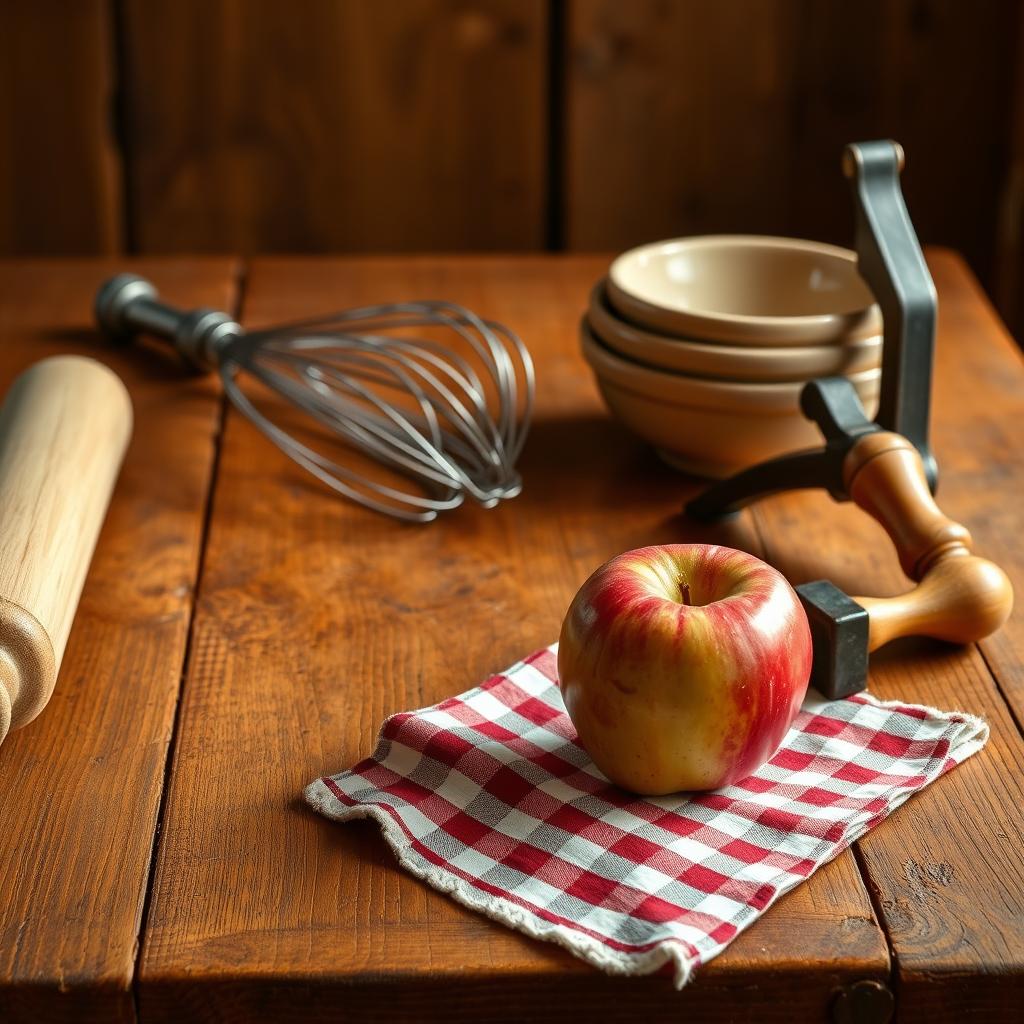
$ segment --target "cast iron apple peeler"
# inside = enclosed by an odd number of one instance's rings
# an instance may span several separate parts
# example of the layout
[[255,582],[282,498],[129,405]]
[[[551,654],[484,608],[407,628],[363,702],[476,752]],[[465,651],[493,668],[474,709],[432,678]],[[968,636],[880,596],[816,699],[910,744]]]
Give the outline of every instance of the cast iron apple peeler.
[[851,184],[856,207],[855,245],[860,273],[873,292],[883,315],[882,379],[877,417],[870,422],[851,382],[840,376],[809,381],[800,395],[803,414],[818,425],[826,443],[820,448],[791,454],[756,465],[711,487],[687,505],[686,513],[706,521],[728,515],[769,494],[797,488],[825,488],[836,501],[852,500],[881,523],[897,548],[903,570],[918,585],[906,594],[891,599],[851,597],[826,579],[796,586],[810,623],[814,650],[811,684],[831,699],[848,695],[866,688],[869,652],[900,636],[922,634],[959,643],[978,641],[1003,625],[1012,607],[1012,587],[999,566],[971,554],[972,540],[966,528],[944,516],[933,500],[938,470],[927,440],[937,300],[936,291],[903,200],[898,178],[903,166],[903,149],[895,142],[882,140],[848,145],[842,167]]

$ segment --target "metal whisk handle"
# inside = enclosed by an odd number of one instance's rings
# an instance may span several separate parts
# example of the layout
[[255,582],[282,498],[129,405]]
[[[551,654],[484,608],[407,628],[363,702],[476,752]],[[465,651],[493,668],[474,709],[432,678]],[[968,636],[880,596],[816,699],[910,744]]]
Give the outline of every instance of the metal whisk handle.
[[219,364],[219,350],[228,339],[243,334],[242,328],[226,313],[204,308],[186,311],[159,301],[158,292],[151,282],[138,275],[123,273],[110,278],[98,290],[95,302],[95,314],[100,327],[111,337],[126,340],[139,333],[147,333],[172,341],[176,349],[192,364],[203,370],[215,369]]

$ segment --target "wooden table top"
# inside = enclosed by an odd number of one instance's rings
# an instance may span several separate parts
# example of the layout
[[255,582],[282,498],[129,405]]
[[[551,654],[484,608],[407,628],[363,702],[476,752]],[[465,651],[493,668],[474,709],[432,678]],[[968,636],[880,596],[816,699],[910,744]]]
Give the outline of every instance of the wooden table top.
[[[73,350],[99,356],[123,375],[136,403],[136,430],[84,592],[56,691],[43,715],[0,745],[0,1021],[562,1020],[574,1011],[585,1019],[878,1021],[869,981],[894,991],[900,1020],[1016,1020],[1024,993],[1024,622],[1019,614],[995,637],[968,649],[922,641],[897,644],[872,658],[871,688],[877,695],[981,713],[993,727],[990,744],[784,898],[678,994],[667,978],[609,979],[552,945],[530,940],[465,909],[400,870],[373,824],[334,825],[300,802],[304,784],[366,756],[385,715],[455,694],[555,638],[571,595],[595,566],[617,552],[643,544],[708,538],[762,554],[796,582],[824,576],[855,592],[895,593],[909,586],[881,529],[856,509],[818,493],[778,495],[722,526],[697,527],[678,512],[701,482],[671,473],[608,418],[576,346],[576,320],[606,260],[594,257],[259,259],[246,266],[220,258],[0,263],[0,385],[40,356]],[[250,326],[383,299],[446,296],[515,327],[533,350],[540,378],[537,417],[523,460],[524,495],[491,511],[466,507],[428,526],[405,526],[333,498],[224,404],[215,382],[190,375],[155,348],[107,348],[91,327],[90,301],[100,280],[122,267],[148,274],[171,302],[233,309]],[[1024,595],[1024,367],[1018,350],[957,255],[929,254],[941,301],[932,435],[942,474],[940,505],[972,530],[979,552],[1001,563]]]

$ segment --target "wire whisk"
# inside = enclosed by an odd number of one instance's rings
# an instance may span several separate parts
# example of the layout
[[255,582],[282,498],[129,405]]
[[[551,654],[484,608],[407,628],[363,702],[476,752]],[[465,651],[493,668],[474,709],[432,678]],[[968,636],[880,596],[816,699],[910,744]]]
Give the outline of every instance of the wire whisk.
[[[426,522],[470,498],[486,508],[520,493],[523,483],[515,466],[525,443],[534,404],[535,382],[533,364],[527,348],[512,330],[456,304],[437,300],[367,306],[247,333],[226,314],[208,310],[180,311],[159,301],[154,286],[141,277],[123,273],[103,284],[96,298],[98,324],[110,335],[123,338],[143,331],[172,341],[180,353],[198,368],[217,369],[231,403],[292,459],[338,493],[369,508],[405,521]],[[310,419],[298,428],[275,402],[272,415],[238,383],[243,372]],[[335,441],[325,452],[325,434]],[[349,456],[343,465],[338,450]]]

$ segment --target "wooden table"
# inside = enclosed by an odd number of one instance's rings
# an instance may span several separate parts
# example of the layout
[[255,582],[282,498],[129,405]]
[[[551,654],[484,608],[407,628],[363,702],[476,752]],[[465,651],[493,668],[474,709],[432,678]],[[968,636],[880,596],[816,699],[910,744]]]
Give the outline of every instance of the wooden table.
[[[592,1019],[881,1021],[879,984],[894,992],[900,1021],[1018,1020],[1024,994],[1024,620],[1019,614],[988,642],[962,650],[924,641],[899,644],[873,658],[871,687],[877,694],[981,713],[993,727],[990,744],[777,904],[679,994],[666,978],[608,979],[552,945],[531,941],[455,904],[399,870],[373,825],[335,826],[306,810],[299,797],[305,782],[365,756],[385,715],[458,692],[554,638],[572,593],[595,566],[616,552],[646,543],[710,538],[762,554],[796,581],[826,576],[855,591],[896,592],[908,586],[880,529],[861,513],[818,494],[789,494],[763,502],[726,526],[698,528],[678,513],[700,482],[674,475],[608,418],[576,347],[576,321],[602,258],[542,257],[261,259],[246,266],[221,258],[127,261],[177,303],[232,308],[252,326],[350,304],[445,295],[514,326],[531,346],[539,366],[539,411],[524,458],[525,494],[493,511],[464,508],[430,526],[405,526],[335,500],[224,405],[214,381],[193,377],[157,350],[107,348],[91,328],[90,298],[112,265],[96,261],[11,262],[0,269],[0,383],[40,356],[61,351],[92,352],[118,369],[134,395],[137,428],[88,581],[54,697],[42,717],[0,746],[0,1021],[566,1020],[569,1013]],[[1019,353],[958,256],[935,251],[930,257],[940,296],[934,435],[944,511],[970,525],[980,552],[1000,561],[1024,596],[1024,370]]]

